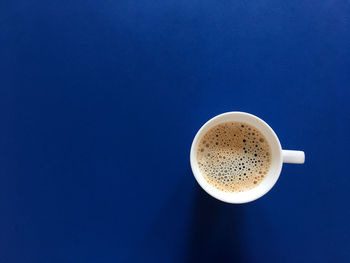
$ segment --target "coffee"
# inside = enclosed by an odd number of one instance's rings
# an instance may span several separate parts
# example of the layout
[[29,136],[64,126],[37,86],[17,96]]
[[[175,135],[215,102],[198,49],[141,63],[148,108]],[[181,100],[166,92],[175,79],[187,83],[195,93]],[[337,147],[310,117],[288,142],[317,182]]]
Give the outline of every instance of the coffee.
[[264,135],[255,127],[243,122],[226,122],[215,126],[205,133],[198,144],[197,153],[197,161],[200,170],[207,182],[221,191],[230,192],[242,192],[253,188],[259,185],[267,174],[271,164],[271,149]]

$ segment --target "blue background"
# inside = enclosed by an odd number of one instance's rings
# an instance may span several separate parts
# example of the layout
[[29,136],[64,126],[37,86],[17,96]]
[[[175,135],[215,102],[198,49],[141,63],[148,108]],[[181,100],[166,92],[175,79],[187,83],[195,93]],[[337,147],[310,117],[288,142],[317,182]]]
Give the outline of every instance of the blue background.
[[[350,2],[330,0],[294,1],[221,1],[172,0],[84,1],[5,1],[0,4],[0,262],[222,262],[337,262],[350,262],[349,158],[350,108]],[[257,115],[269,123],[279,136],[283,148],[305,150],[306,165],[284,165],[279,181],[269,193],[257,201],[243,205],[229,205],[211,198],[195,182],[189,164],[190,145],[196,132],[205,121],[220,113],[238,110]]]

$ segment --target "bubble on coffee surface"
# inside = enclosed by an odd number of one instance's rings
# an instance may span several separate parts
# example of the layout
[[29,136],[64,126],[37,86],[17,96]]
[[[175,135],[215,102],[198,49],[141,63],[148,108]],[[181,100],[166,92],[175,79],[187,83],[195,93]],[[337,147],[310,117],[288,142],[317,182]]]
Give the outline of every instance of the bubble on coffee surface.
[[267,174],[269,170],[271,162],[270,158],[271,154],[270,146],[262,133],[254,127],[246,123],[238,122],[227,122],[215,126],[208,131],[201,139],[198,146],[197,155],[197,160],[199,168],[207,182],[220,190],[228,192],[242,192],[253,188],[259,185]]

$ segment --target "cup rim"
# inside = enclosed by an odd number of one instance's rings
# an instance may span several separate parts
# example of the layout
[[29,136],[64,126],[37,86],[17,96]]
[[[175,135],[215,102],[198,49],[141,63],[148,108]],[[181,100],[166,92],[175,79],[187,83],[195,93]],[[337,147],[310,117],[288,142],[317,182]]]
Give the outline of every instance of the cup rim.
[[[192,171],[195,178],[199,185],[210,195],[217,199],[227,203],[236,203],[234,204],[247,203],[253,201],[261,197],[271,190],[279,178],[282,167],[283,162],[282,153],[282,148],[279,140],[273,129],[264,121],[258,117],[252,114],[244,112],[236,111],[226,112],[215,116],[202,125],[196,134],[194,138],[191,146],[190,157],[190,162]],[[199,170],[196,158],[196,147],[203,134],[203,131],[215,121],[228,115],[238,115],[250,118],[260,123],[268,129],[274,141],[278,148],[278,166],[275,170],[275,175],[273,179],[269,185],[264,190],[259,193],[240,200],[235,200],[235,196],[239,195],[239,193],[230,193],[218,190],[212,186],[207,182],[202,174]],[[271,140],[270,138],[269,142],[270,144]]]

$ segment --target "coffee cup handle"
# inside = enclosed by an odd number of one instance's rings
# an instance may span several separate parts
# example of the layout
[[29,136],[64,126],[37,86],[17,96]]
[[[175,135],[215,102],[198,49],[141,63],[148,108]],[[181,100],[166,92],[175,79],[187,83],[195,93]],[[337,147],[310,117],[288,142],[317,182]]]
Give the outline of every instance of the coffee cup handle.
[[305,162],[305,155],[303,151],[289,150],[282,150],[283,163],[287,163],[302,164]]

